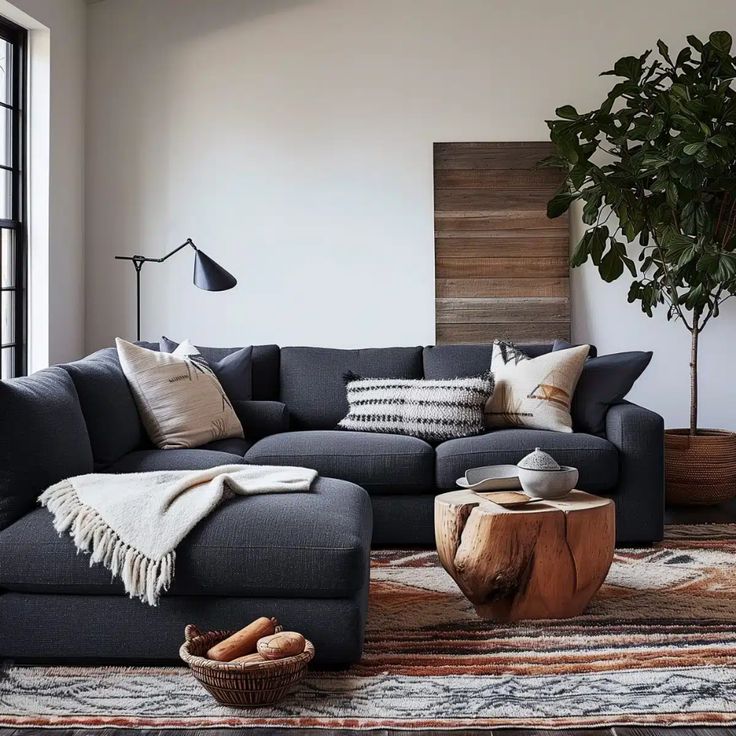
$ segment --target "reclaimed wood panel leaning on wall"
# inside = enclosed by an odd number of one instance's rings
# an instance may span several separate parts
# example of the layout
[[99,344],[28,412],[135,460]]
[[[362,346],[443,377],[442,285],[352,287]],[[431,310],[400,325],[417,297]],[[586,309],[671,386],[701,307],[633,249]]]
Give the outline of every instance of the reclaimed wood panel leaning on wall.
[[550,221],[546,216],[546,204],[561,183],[562,175],[557,170],[535,168],[538,161],[553,152],[548,142],[511,142],[507,143],[434,143],[434,171],[436,343],[488,342],[499,338],[522,342],[546,342],[558,338],[570,339],[570,305],[567,215]]

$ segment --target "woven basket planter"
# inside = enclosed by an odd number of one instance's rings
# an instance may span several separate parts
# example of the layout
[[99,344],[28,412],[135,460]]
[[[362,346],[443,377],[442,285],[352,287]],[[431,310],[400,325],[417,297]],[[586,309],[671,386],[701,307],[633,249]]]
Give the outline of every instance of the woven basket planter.
[[699,430],[697,435],[692,436],[687,429],[672,429],[665,431],[665,462],[666,496],[667,502],[674,505],[713,505],[722,503],[736,497],[736,434],[728,431],[709,429]]
[[302,679],[306,672],[308,663],[314,658],[315,648],[307,639],[304,653],[283,659],[258,662],[236,663],[218,662],[205,658],[208,649],[231,635],[235,631],[220,631],[200,632],[194,625],[187,625],[185,632],[185,641],[180,648],[180,657],[190,668],[194,676],[217,701],[225,705],[237,707],[256,707],[274,704],[282,699],[294,685]]

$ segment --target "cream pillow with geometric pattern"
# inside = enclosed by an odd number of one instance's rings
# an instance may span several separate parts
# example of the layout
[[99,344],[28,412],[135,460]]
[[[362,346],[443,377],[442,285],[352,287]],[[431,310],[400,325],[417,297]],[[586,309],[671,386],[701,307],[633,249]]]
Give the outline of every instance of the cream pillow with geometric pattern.
[[572,421],[570,411],[573,395],[589,351],[589,345],[584,345],[544,354],[535,358],[530,358],[509,343],[494,341],[491,368],[495,381],[495,389],[485,406],[486,426],[493,428],[506,427],[521,427],[551,430],[568,433],[572,432]]
[[243,428],[220,383],[203,357],[188,341],[183,342],[172,354],[153,351],[116,338],[116,346],[122,369],[129,384],[144,426],[153,444],[160,449],[195,448],[215,440],[244,436]]

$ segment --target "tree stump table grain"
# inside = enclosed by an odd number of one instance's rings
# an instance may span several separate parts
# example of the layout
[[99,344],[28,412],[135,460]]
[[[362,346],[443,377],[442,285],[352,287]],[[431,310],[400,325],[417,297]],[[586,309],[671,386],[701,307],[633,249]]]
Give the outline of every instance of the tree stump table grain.
[[524,619],[565,618],[581,614],[604,581],[612,562],[615,542],[615,509],[613,501],[576,490],[560,500],[539,501],[511,509],[503,507],[471,491],[461,490],[438,495],[435,500],[435,538],[440,561],[482,618],[508,622]]

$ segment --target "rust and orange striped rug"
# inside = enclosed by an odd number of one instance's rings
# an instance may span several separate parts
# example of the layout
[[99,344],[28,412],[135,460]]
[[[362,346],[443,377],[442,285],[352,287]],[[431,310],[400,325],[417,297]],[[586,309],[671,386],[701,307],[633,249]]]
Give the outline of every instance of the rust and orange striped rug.
[[571,620],[495,625],[479,620],[430,551],[387,551],[374,554],[367,640],[363,661],[346,672],[313,672],[279,708],[240,711],[217,706],[183,668],[88,668],[12,667],[0,675],[0,725],[21,726],[164,728],[250,727],[314,727],[362,730],[384,728],[427,730],[438,729],[525,727],[555,728],[631,724],[677,725],[736,724],[736,524],[669,527],[665,542],[652,549],[619,550],[607,580],[587,613]]

